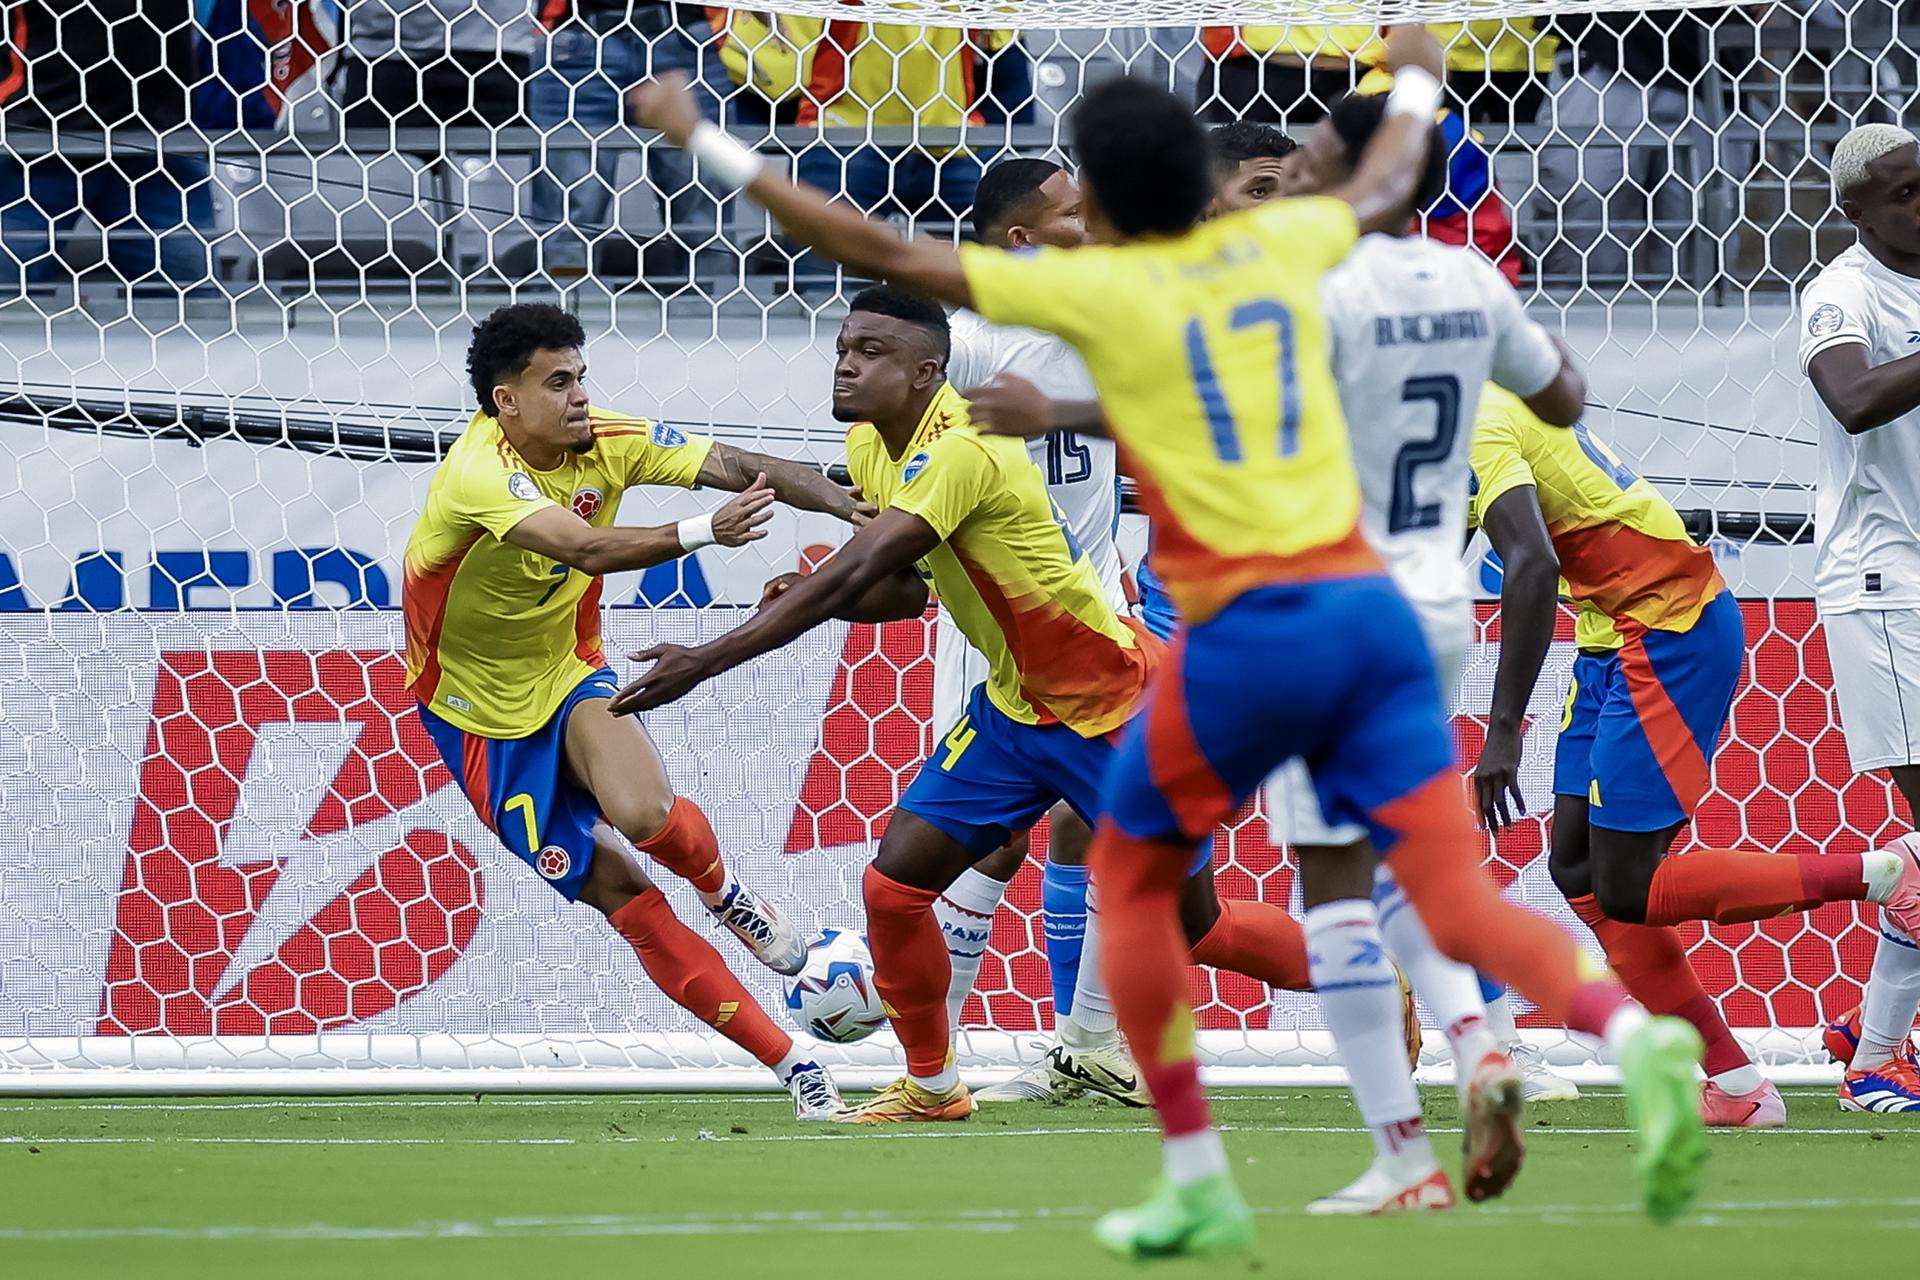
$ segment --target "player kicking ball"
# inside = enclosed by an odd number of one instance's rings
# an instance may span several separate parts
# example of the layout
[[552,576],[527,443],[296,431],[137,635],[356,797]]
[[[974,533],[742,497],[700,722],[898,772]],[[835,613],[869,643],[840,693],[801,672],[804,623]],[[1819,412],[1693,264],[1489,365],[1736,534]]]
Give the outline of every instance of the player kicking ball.
[[[621,837],[692,884],[711,913],[763,963],[784,975],[799,971],[807,951],[791,924],[728,871],[707,818],[692,800],[675,795],[654,745],[636,722],[609,714],[616,685],[601,648],[601,575],[664,563],[705,545],[739,546],[763,537],[773,501],[853,520],[865,511],[816,470],[592,408],[585,387],[584,333],[577,319],[554,305],[520,304],[499,308],[474,329],[466,364],[480,408],[437,469],[405,553],[404,607],[408,680],[423,723],[449,770],[491,831],[567,900],[583,902],[605,915],[664,993],[774,1071],[793,1098],[797,1118],[822,1121],[843,1110],[834,1083],[757,1004],[710,943],[680,922]],[[655,484],[724,488],[740,495],[708,515],[650,528],[613,525],[624,490]]]
[[[1920,188],[1920,138],[1894,124],[1870,124],[1854,129],[1834,147],[1831,181],[1841,211],[1859,230],[1859,239],[1820,272],[1802,294],[1800,362],[1820,401],[1814,584],[1850,761],[1858,773],[1885,769],[1907,803],[1909,822],[1920,815],[1920,355],[1913,343],[1920,332],[1920,224],[1913,205]],[[1841,1109],[1920,1116],[1920,1082],[1911,1035],[1920,996],[1920,937],[1883,915],[1875,957],[1862,1004],[1836,1018],[1826,1034],[1827,1050],[1847,1069],[1838,1094]],[[1893,843],[1911,849],[1920,838],[1912,833]]]
[[[1106,934],[1103,953],[1118,1016],[1163,1120],[1165,1179],[1147,1203],[1102,1218],[1095,1235],[1109,1250],[1139,1258],[1245,1248],[1253,1233],[1200,1084],[1178,902],[1198,845],[1285,760],[1300,755],[1312,766],[1330,819],[1363,821],[1445,953],[1513,984],[1551,1016],[1605,1039],[1623,1062],[1647,1212],[1670,1219],[1694,1199],[1705,1150],[1691,1082],[1700,1040],[1678,1019],[1652,1019],[1551,923],[1503,899],[1479,863],[1431,659],[1415,618],[1359,530],[1360,496],[1326,350],[1316,288],[1364,231],[1393,229],[1418,181],[1439,100],[1443,53],[1422,27],[1396,27],[1386,39],[1389,65],[1406,69],[1352,180],[1327,196],[1284,202],[1202,225],[1212,191],[1204,137],[1189,108],[1165,90],[1123,78],[1095,88],[1071,122],[1094,247],[1024,253],[912,240],[767,172],[750,150],[707,125],[674,85],[643,88],[643,117],[702,159],[710,175],[749,194],[806,247],[999,322],[1056,332],[1080,351],[1155,522],[1155,565],[1188,625],[1109,768],[1091,860]],[[669,648],[659,692],[676,697],[706,672]]]

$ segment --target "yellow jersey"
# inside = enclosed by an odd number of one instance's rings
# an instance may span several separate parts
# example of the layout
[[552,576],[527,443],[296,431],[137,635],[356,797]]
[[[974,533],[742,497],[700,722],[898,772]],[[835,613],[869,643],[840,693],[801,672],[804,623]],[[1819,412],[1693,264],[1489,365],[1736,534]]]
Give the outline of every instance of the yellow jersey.
[[1485,510],[1499,497],[1519,486],[1532,485],[1563,571],[1562,594],[1576,601],[1576,644],[1583,649],[1617,649],[1623,645],[1621,627],[1686,633],[1725,585],[1709,550],[1693,542],[1675,508],[1649,483],[1636,475],[1582,424],[1569,429],[1552,426],[1534,415],[1518,397],[1490,383],[1483,389],[1471,451],[1472,487],[1468,520],[1477,527]]
[[1152,565],[1187,622],[1202,623],[1242,593],[1261,585],[1383,571],[1358,529],[1360,499],[1318,296],[1319,281],[1353,247],[1359,230],[1351,207],[1335,198],[1281,200],[1203,224],[1184,236],[1118,245],[1015,253],[968,244],[961,251],[975,310],[990,322],[1036,328],[1060,335],[1084,357],[1121,454],[1154,526]]
[[1160,650],[1159,643],[1115,613],[1095,568],[1075,544],[1022,440],[981,435],[970,425],[966,403],[950,385],[942,385],[902,454],[893,455],[872,423],[857,424],[847,432],[847,459],[852,478],[876,507],[904,511],[925,520],[943,540],[918,566],[969,641],[990,661],[987,697],[1005,715],[1024,724],[1063,723],[1088,739],[1108,733],[1131,719]]
[[642,483],[692,487],[713,443],[668,426],[593,408],[594,447],[543,473],[525,464],[493,417],[478,412],[438,466],[405,551],[403,596],[408,686],[423,704],[465,731],[492,738],[522,738],[540,729],[579,681],[606,664],[601,642],[601,579],[502,540],[521,521],[543,509],[565,505],[595,527],[613,524],[623,490]]

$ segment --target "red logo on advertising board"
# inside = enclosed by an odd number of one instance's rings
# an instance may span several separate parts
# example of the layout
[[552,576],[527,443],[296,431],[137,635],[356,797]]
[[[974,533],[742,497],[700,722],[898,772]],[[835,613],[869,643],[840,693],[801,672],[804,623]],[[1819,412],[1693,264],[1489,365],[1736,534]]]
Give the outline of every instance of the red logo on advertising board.
[[410,705],[401,664],[390,652],[182,651],[161,654],[97,1032],[101,1034],[299,1034],[348,1024],[386,1012],[442,975],[467,947],[479,922],[483,888],[474,854],[440,828],[427,797],[451,782]]

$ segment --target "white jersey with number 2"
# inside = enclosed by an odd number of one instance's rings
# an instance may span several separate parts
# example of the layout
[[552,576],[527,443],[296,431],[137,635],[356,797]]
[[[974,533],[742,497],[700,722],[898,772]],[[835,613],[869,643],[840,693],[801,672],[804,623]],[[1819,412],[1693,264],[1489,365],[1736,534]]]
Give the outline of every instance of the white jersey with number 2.
[[1512,285],[1477,252],[1420,238],[1372,234],[1361,239],[1347,259],[1322,280],[1321,299],[1329,334],[1331,358],[1363,496],[1362,527],[1417,612],[1437,651],[1464,649],[1470,626],[1471,583],[1462,562],[1472,433],[1482,386],[1490,380],[1525,398],[1551,384],[1561,365],[1561,354],[1544,329],[1527,316]]

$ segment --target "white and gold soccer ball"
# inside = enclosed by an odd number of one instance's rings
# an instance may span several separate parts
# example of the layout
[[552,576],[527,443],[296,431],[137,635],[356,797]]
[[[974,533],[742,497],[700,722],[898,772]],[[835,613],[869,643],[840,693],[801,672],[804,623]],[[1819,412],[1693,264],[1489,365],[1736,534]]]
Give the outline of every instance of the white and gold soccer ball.
[[806,962],[800,972],[787,980],[785,990],[788,1014],[798,1027],[815,1038],[838,1043],[850,1043],[865,1039],[886,1022],[886,1015],[874,981],[874,965],[865,938],[854,932],[828,929],[809,946]]

